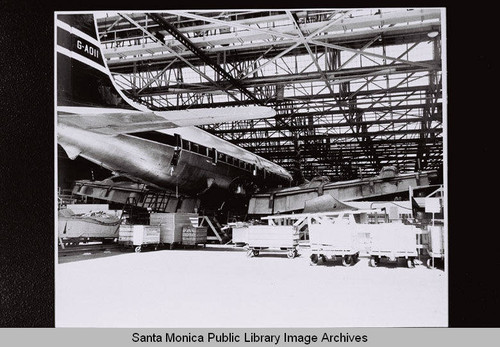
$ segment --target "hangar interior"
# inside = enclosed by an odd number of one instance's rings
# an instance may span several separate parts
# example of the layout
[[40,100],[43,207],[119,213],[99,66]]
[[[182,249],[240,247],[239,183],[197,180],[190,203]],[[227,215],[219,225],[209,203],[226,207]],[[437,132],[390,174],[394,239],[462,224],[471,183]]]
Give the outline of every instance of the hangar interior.
[[[214,114],[223,107],[256,105],[270,107],[276,112],[275,117],[201,125],[205,131],[273,162],[287,170],[293,179],[290,186],[304,189],[295,195],[283,188],[281,199],[287,199],[286,206],[280,205],[276,190],[268,194],[258,191],[243,205],[227,198],[228,205],[238,204],[239,212],[234,215],[240,219],[249,215],[269,215],[275,213],[300,213],[311,196],[307,189],[317,190],[316,199],[327,192],[339,201],[412,200],[409,186],[424,188],[417,197],[433,194],[443,183],[443,71],[441,9],[374,8],[370,9],[256,10],[165,11],[158,13],[132,13],[100,12],[95,14],[97,31],[103,56],[116,84],[127,97],[154,111],[213,109]],[[109,198],[110,186],[88,188],[90,182],[111,176],[111,171],[79,157],[70,161],[64,150],[58,145],[59,204],[81,201],[99,203],[110,202],[115,208],[125,210],[131,195],[138,191],[142,196],[132,205],[155,212],[191,212],[196,204],[154,189],[142,194],[148,186],[140,185],[118,198]],[[394,178],[396,189],[384,190],[384,180]],[[358,190],[353,194],[344,183],[349,181]],[[230,216],[226,213],[222,218],[224,225]],[[109,199],[101,200],[102,191]],[[441,209],[437,217],[444,218]],[[208,200],[215,198],[207,192]]]
[[[94,12],[96,38],[112,80],[122,94],[157,115],[163,112],[208,110],[208,118],[229,107],[263,106],[274,110],[275,116],[196,125],[206,132],[284,168],[291,181],[271,186],[271,171],[262,170],[237,155],[202,146],[173,132],[154,136],[147,132],[131,134],[133,141],[159,142],[174,153],[168,157],[170,176],[175,176],[178,162],[196,154],[199,161],[230,176],[235,171],[260,180],[262,188],[251,187],[238,177],[225,187],[230,193],[212,190],[210,184],[194,197],[139,181],[123,180],[109,165],[71,154],[74,148],[58,144],[58,250],[60,286],[57,325],[62,326],[226,326],[253,326],[252,314],[260,314],[260,307],[273,308],[259,323],[271,326],[445,326],[447,313],[445,253],[447,249],[445,132],[446,102],[446,62],[443,8],[359,8],[355,9],[169,10],[158,12]],[[282,313],[298,293],[309,293],[308,282],[325,289],[295,314]],[[194,289],[202,286],[237,303],[223,312]],[[148,283],[151,300],[117,287],[116,283],[128,282],[131,275],[135,283]],[[94,40],[76,29],[77,22],[55,20],[61,32]],[[171,264],[167,275],[172,285],[165,287],[157,263]],[[116,315],[125,310],[117,302],[127,300],[133,312],[144,311],[148,315]],[[89,60],[58,47],[58,59],[65,54],[78,64]],[[346,288],[361,304],[341,303],[331,298],[344,297]],[[98,321],[88,307],[90,301],[105,309]],[[88,283],[98,283],[95,290],[112,294],[95,296],[85,289]],[[100,277],[101,270],[119,277],[117,282]],[[167,305],[170,315],[154,315],[162,305]],[[104,88],[98,91],[112,101],[115,96]],[[158,304],[154,296],[175,297]],[[263,306],[239,300],[247,296]],[[206,202],[217,201],[211,211]],[[200,314],[191,315],[193,304]],[[381,290],[365,291],[367,285]],[[332,268],[338,259],[343,266]],[[296,275],[306,280],[296,283]],[[180,295],[178,284],[185,283]],[[84,299],[74,301],[75,293]]]

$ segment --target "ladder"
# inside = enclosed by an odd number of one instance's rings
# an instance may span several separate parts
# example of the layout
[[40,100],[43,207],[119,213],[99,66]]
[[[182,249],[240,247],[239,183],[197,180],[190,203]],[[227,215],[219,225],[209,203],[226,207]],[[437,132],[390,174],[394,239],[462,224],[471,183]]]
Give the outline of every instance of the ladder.
[[222,244],[226,244],[232,240],[232,236],[228,232],[230,228],[228,226],[224,227],[219,223],[215,216],[209,216],[205,215],[200,217],[201,221],[199,222],[199,226],[203,226],[204,222],[211,229],[215,236],[207,236],[207,240],[213,241],[217,241]]
[[165,212],[169,203],[171,195],[170,193],[164,192],[149,191],[145,193],[142,203],[142,207],[146,208],[150,208],[154,212]]

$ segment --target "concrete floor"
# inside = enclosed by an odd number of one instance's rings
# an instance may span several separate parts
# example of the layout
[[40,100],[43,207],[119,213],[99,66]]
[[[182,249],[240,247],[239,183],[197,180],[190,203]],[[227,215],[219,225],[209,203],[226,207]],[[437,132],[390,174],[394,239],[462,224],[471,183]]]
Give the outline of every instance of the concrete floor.
[[56,266],[56,327],[63,327],[249,327],[442,327],[448,324],[447,272],[437,269],[429,269],[421,264],[410,270],[403,264],[382,264],[376,268],[369,267],[367,258],[361,258],[354,266],[347,268],[333,262],[313,267],[309,265],[309,250],[301,249],[299,258],[288,259],[284,252],[264,253],[255,258],[247,258],[244,249],[208,245],[206,249],[153,251],[140,253],[118,253],[81,261],[67,261]]

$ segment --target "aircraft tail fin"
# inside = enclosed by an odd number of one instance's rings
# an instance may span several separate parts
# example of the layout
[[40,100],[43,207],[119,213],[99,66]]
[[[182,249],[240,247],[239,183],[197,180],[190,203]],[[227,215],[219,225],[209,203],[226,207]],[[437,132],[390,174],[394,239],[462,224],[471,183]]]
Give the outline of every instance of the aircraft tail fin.
[[56,18],[57,81],[58,87],[57,102],[58,106],[134,109],[145,110],[144,106],[137,104],[130,100],[117,88],[109,70],[102,52],[93,15],[89,14],[58,14]]

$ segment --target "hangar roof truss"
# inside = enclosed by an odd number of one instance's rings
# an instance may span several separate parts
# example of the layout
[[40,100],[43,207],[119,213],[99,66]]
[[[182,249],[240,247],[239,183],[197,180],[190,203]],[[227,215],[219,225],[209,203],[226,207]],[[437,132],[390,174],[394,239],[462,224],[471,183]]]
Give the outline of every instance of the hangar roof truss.
[[277,113],[275,118],[218,124],[203,127],[210,132],[284,166],[299,180],[319,175],[327,176],[333,181],[377,174],[384,165],[395,165],[402,172],[442,168],[443,158],[441,9],[387,9],[347,9],[247,11],[168,11],[157,13],[112,13],[98,19],[98,29],[108,65],[117,83],[127,95],[153,109],[162,110],[259,104],[273,107]]

